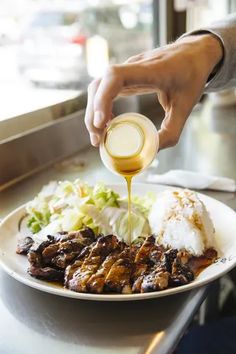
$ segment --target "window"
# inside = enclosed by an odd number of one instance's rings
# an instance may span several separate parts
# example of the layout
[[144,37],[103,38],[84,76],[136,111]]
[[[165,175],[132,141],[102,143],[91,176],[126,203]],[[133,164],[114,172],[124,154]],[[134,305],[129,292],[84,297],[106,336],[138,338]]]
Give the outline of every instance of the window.
[[215,20],[219,19],[226,15],[230,12],[230,8],[229,1],[227,0],[214,1],[212,0],[200,0],[202,1],[196,0],[198,1],[189,1],[187,8],[187,30],[192,30],[200,26],[204,26]]
[[43,11],[35,14],[35,18],[34,16],[29,24],[29,25],[28,29],[33,29],[37,27],[46,28],[44,27],[65,26],[69,26],[75,23],[78,19],[78,14],[75,12],[51,11]]
[[84,0],[83,1],[67,0],[56,1],[22,0],[18,6],[15,0],[2,0],[0,4],[0,90],[5,99],[1,101],[0,121],[6,120],[76,97],[80,92],[85,90],[89,81],[95,77],[101,75],[109,64],[120,62],[135,54],[151,48],[153,43],[152,36],[152,0],[142,0],[122,1],[112,0],[108,2]]

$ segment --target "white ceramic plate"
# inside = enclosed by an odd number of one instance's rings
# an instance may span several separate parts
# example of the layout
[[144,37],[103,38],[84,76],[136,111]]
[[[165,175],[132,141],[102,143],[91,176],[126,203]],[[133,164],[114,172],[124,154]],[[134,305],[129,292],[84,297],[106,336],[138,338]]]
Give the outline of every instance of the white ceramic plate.
[[[27,272],[28,263],[26,257],[15,253],[18,234],[18,222],[25,213],[25,208],[23,206],[15,210],[4,219],[0,227],[0,263],[7,273],[19,281],[27,285],[40,290],[57,295],[74,298],[90,300],[113,301],[125,301],[155,298],[174,294],[196,288],[212,281],[226,273],[236,265],[236,212],[225,205],[216,200],[201,194],[199,196],[206,206],[212,218],[216,231],[218,250],[220,258],[217,262],[208,267],[192,282],[186,285],[161,291],[141,294],[117,295],[102,294],[100,295],[95,294],[77,293],[49,283],[32,278]],[[134,194],[144,194],[150,191],[156,193],[168,188],[166,187],[149,184],[134,184],[132,188]],[[126,195],[126,189],[125,185],[110,185],[121,195]]]

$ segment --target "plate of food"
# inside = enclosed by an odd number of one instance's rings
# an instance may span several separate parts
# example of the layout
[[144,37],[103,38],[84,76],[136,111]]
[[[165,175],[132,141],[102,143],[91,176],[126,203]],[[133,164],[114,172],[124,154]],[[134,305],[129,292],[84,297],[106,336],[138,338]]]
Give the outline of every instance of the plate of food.
[[230,208],[216,200],[202,194],[187,190],[148,184],[133,184],[131,218],[132,236],[129,240],[129,221],[127,211],[127,193],[125,185],[117,184],[106,186],[102,184],[90,186],[79,180],[73,181],[51,182],[31,201],[15,210],[4,219],[0,227],[0,262],[5,271],[20,282],[39,290],[61,296],[82,299],[108,301],[123,301],[156,298],[190,290],[206,284],[223,275],[236,265],[236,213]]

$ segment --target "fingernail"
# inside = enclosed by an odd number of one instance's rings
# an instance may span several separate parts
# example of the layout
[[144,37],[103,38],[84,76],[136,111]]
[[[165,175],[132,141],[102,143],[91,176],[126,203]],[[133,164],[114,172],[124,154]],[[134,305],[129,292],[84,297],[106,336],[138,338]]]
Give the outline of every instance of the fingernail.
[[103,113],[99,111],[96,111],[94,114],[94,126],[97,128],[102,128],[103,124]]
[[98,135],[94,134],[90,134],[90,136],[91,144],[96,147],[97,147],[99,143],[99,139]]

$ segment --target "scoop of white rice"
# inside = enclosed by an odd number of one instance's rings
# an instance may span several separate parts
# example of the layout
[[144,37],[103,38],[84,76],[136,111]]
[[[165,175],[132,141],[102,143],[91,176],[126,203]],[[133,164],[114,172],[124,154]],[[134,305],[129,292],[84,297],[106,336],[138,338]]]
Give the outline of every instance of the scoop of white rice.
[[175,248],[179,250],[184,249],[197,256],[203,254],[205,249],[212,247],[216,248],[214,227],[212,221],[206,208],[202,201],[198,197],[196,193],[188,190],[176,190],[174,191],[166,191],[159,194],[156,201],[151,210],[149,216],[149,221],[152,232],[156,235],[158,243],[162,244],[167,247]]

